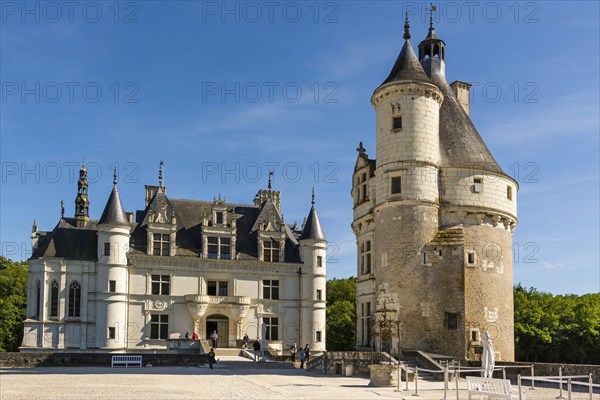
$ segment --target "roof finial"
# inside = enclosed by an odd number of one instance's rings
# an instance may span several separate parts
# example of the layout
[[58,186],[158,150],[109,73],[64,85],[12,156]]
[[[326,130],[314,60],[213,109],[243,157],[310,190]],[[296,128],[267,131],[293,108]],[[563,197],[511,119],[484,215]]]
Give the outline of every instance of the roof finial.
[[64,218],[65,211],[64,204],[64,200],[61,200],[60,204],[61,210],[61,219]]
[[159,166],[159,174],[158,178],[159,180],[159,187],[162,188],[163,186],[163,171],[164,163],[161,159]]
[[314,207],[315,201],[315,195],[314,186],[312,189],[312,198],[311,203]]
[[272,187],[272,178],[274,174],[272,170],[270,172],[269,170],[268,186],[268,190],[271,191]]
[[431,1],[430,3],[430,26],[429,30],[431,31],[434,30],[433,23],[433,12],[435,12],[437,10],[436,5],[435,7]]
[[118,181],[117,176],[117,168],[116,164],[115,164],[113,172],[113,185],[116,185]]
[[403,38],[407,41],[411,38],[410,31],[410,26],[408,18],[408,12],[406,12],[406,15],[404,27],[404,34]]

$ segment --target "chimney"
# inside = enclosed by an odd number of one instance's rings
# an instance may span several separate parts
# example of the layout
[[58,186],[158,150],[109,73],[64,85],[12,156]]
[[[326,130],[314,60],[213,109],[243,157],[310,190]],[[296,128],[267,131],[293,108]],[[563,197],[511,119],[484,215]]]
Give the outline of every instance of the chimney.
[[450,85],[456,97],[461,105],[468,116],[470,116],[470,89],[472,85],[466,82],[459,81],[455,81]]

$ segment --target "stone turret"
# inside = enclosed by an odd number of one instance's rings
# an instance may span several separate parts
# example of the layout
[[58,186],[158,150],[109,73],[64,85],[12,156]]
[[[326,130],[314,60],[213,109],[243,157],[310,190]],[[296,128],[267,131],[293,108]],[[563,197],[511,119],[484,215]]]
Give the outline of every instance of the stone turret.
[[315,206],[315,198],[313,189],[311,208],[299,239],[301,259],[304,265],[301,270],[301,284],[300,291],[301,295],[300,314],[300,345],[309,344],[313,352],[326,351],[325,332],[326,302],[326,257],[327,243]]
[[95,348],[117,350],[126,348],[127,306],[128,278],[127,268],[130,237],[130,226],[121,202],[117,187],[117,177],[115,168],[113,183],[113,188],[97,226],[98,244],[98,258],[96,284],[96,324],[100,327],[106,327],[106,331],[99,331],[96,339]]
[[74,214],[76,225],[79,229],[85,227],[89,220],[89,207],[88,188],[87,171],[83,163],[79,172],[78,186],[78,190],[75,202],[75,214]]

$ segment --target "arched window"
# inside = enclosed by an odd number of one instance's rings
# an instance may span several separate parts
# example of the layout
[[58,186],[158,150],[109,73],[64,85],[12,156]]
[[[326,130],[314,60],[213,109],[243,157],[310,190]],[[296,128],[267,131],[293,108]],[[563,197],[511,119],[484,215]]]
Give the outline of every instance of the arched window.
[[68,317],[80,317],[81,305],[81,286],[77,281],[73,281],[69,287],[68,310]]
[[59,289],[59,285],[57,281],[53,280],[51,284],[51,290],[50,311],[50,317],[58,317],[58,303]]
[[41,285],[39,280],[36,280],[34,288],[34,316],[38,319],[40,319],[41,315],[40,316],[41,306]]

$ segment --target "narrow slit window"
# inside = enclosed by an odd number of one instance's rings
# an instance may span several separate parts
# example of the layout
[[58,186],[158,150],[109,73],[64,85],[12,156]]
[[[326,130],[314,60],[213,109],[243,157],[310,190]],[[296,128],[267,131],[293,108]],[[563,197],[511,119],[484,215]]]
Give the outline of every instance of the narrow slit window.
[[512,200],[512,187],[508,186],[507,187],[507,198],[508,200]]

